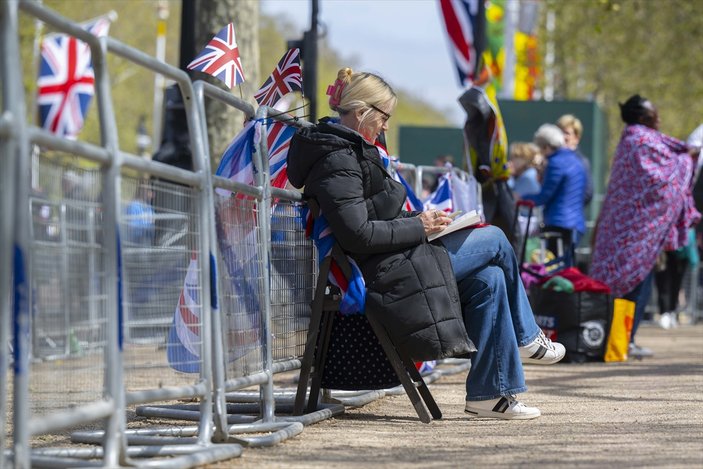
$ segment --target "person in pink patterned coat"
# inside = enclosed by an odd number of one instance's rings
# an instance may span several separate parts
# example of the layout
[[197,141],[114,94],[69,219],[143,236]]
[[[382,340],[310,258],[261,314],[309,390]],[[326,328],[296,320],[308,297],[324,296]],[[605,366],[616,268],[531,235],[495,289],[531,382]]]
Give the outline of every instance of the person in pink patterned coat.
[[596,228],[593,254],[589,275],[607,284],[616,296],[634,301],[636,305],[629,352],[631,356],[651,356],[652,351],[635,345],[634,338],[651,293],[652,273],[658,253],[663,249],[676,249],[686,244],[688,228],[699,221],[701,215],[695,208],[691,193],[691,183],[699,148],[689,148],[684,142],[659,132],[659,118],[657,110],[650,101],[635,94],[620,106],[621,116],[626,125],[616,150],[606,195]]

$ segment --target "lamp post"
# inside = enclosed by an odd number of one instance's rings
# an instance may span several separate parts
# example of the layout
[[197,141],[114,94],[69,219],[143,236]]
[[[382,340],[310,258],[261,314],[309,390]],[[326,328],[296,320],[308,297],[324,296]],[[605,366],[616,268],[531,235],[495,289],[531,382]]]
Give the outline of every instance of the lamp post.
[[[165,89],[165,77],[158,73],[155,76],[155,86],[153,110],[153,132],[154,150],[158,150],[161,141],[163,120],[163,97]],[[156,7],[157,13],[156,59],[165,63],[166,28],[169,11],[168,0],[159,0]]]

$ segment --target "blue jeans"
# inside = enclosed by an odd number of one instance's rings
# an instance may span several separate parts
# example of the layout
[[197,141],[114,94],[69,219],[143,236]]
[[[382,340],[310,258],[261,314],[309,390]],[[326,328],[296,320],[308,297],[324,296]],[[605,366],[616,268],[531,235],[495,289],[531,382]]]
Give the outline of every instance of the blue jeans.
[[512,247],[501,230],[493,226],[458,231],[440,238],[448,252],[458,284],[466,329],[477,350],[471,357],[471,368],[466,382],[467,400],[486,400],[527,391],[518,347],[530,344],[539,334],[540,330],[536,323],[520,276],[518,262]]
[[634,343],[634,338],[640,323],[644,316],[646,307],[650,299],[654,275],[653,270],[645,277],[643,281],[636,286],[633,290],[623,296],[622,298],[635,302],[635,310],[633,324],[630,339],[630,343]]

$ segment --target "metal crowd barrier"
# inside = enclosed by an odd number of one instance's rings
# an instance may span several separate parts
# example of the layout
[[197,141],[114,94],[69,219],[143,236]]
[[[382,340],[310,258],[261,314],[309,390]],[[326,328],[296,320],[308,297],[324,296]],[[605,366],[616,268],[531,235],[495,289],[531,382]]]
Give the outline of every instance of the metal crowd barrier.
[[[398,390],[325,392],[326,403],[319,411],[301,416],[290,415],[295,392],[273,378],[299,369],[305,345],[312,297],[318,271],[315,247],[305,236],[304,202],[299,191],[271,187],[267,123],[273,119],[300,126],[307,125],[266,106],[258,109],[220,89],[201,81],[192,83],[186,73],[109,37],[99,39],[34,0],[6,0],[0,9],[3,112],[0,116],[0,147],[3,160],[0,248],[13,254],[13,262],[0,263],[0,345],[0,374],[5,378],[0,389],[0,419],[6,421],[9,385],[12,389],[13,435],[9,444],[4,430],[0,438],[0,469],[11,463],[12,467],[129,466],[190,467],[239,456],[243,445],[270,446],[300,433],[304,426],[343,412],[345,405],[360,406]],[[93,55],[102,146],[61,138],[26,123],[17,28],[19,10],[89,44]],[[183,95],[190,136],[194,171],[188,171],[145,159],[121,150],[111,100],[106,57],[109,53],[175,81]],[[263,124],[254,156],[254,185],[239,183],[212,174],[204,108],[206,99],[218,100]],[[98,430],[71,432],[71,443],[89,443],[95,446],[36,447],[36,437],[89,425]],[[73,156],[71,165],[43,155],[30,166],[31,145]],[[133,409],[142,417],[197,422],[157,425],[147,418],[138,428],[126,417]],[[480,208],[480,189],[471,176],[454,168],[458,180],[476,194],[472,204]],[[465,361],[447,361],[449,367],[426,376],[427,381],[468,368]],[[445,168],[400,166],[412,172],[415,184],[421,184],[422,171],[448,172]],[[27,176],[31,174],[46,191],[30,192]]]
[[[198,110],[186,99],[195,172],[189,172],[130,155],[120,149],[111,101],[106,58],[108,51],[176,81],[185,97],[193,94],[189,76],[109,37],[100,39],[36,2],[10,0],[2,5],[3,57],[3,108],[12,115],[14,129],[7,143],[10,177],[18,175],[15,192],[14,230],[14,303],[13,451],[4,452],[16,467],[126,466],[136,464],[147,466],[186,467],[232,458],[242,453],[240,444],[212,444],[212,367],[209,281],[210,275],[209,202],[201,189],[208,186],[209,166],[204,158]],[[17,36],[18,7],[46,23],[87,43],[92,51],[102,146],[64,139],[26,125]],[[196,437],[154,441],[150,446],[127,446],[127,405],[184,398],[199,400],[202,416]],[[164,227],[165,237],[152,240],[148,257],[135,239],[128,239],[134,228],[123,212],[127,199],[140,183],[157,194],[168,193],[169,207],[154,204],[155,222],[161,214],[188,222],[176,232]],[[173,309],[194,252],[201,267],[193,272],[199,286],[190,305],[197,318],[188,325],[200,330],[200,340],[190,344],[195,357],[185,362],[180,354],[168,361],[173,344],[165,334],[167,320],[175,317]],[[82,188],[90,187],[90,193],[68,192],[53,194],[53,203],[29,192],[30,150],[32,144],[71,155],[85,163],[71,169],[40,157],[39,179],[83,181]],[[100,447],[32,447],[32,438],[103,420],[102,430],[72,434],[72,441],[93,440]],[[159,323],[149,333],[162,336],[160,341],[134,342],[132,331],[146,317]],[[172,305],[154,311],[137,306],[139,295],[158,295],[165,291]],[[155,269],[167,265],[175,274],[173,279],[153,277],[148,285],[148,269]],[[178,375],[172,366],[197,365],[198,374]],[[147,173],[160,181],[138,181],[131,174]],[[7,288],[7,271],[3,264],[3,288]],[[171,205],[180,198],[187,202],[176,208]],[[147,305],[161,307],[161,301],[146,301]],[[3,305],[3,322],[7,321],[8,309]],[[89,172],[82,169],[89,163],[96,169]],[[92,184],[84,184],[93,175]]]

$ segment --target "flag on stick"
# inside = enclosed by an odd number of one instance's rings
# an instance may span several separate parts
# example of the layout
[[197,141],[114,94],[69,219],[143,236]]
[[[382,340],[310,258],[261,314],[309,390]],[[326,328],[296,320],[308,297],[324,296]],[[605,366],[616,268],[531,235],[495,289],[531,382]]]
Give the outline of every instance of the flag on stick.
[[230,23],[219,31],[215,37],[210,41],[200,53],[187,67],[187,69],[200,71],[213,76],[224,82],[231,89],[245,81],[239,53],[236,42],[234,24]]
[[[90,48],[86,43],[66,34],[50,34],[42,41],[39,67],[37,104],[39,108],[39,124],[42,128],[60,136],[75,139],[82,128],[88,108],[94,94],[94,83],[95,79]],[[83,24],[83,28],[98,37],[107,36],[111,22],[107,16],[104,16]]]
[[302,91],[302,74],[300,64],[300,51],[297,47],[287,51],[269,77],[255,94],[256,101],[262,106],[273,106],[277,102],[286,94],[296,91]]

